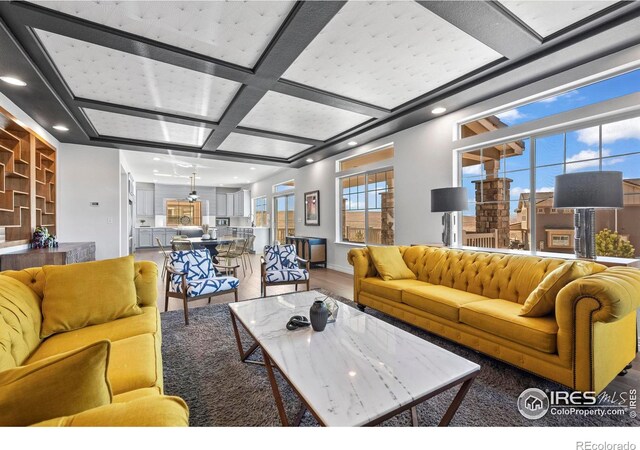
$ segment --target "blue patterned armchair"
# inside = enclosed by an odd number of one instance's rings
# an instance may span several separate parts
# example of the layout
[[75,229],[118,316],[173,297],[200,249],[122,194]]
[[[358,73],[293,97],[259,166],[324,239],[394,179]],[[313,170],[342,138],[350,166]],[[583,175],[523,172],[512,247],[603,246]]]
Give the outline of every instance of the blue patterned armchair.
[[297,292],[299,284],[306,284],[306,290],[309,290],[309,261],[301,258],[297,256],[295,246],[290,244],[286,245],[268,245],[264,247],[264,255],[261,259],[261,293],[263,297],[266,296],[266,290],[267,286],[285,285],[294,285]]
[[[236,276],[236,269],[240,266],[223,266],[214,264],[208,249],[201,250],[177,251],[170,253],[167,264],[167,272],[165,298],[165,310],[168,309],[169,298],[179,298],[183,300],[185,324],[189,324],[187,301],[209,298],[209,304],[213,296],[230,293],[234,293],[234,300],[238,302],[238,291],[239,281]],[[215,268],[233,269],[233,276],[217,276]]]

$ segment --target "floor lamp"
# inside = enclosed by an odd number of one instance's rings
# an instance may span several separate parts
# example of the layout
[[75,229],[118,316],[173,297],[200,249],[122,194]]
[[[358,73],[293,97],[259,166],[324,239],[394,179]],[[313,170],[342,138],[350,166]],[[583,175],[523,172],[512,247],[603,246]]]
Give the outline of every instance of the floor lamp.
[[554,208],[571,208],[575,209],[574,219],[575,235],[574,245],[576,258],[596,259],[596,240],[595,209],[616,209],[623,208],[623,201],[622,172],[616,171],[600,171],[598,172],[586,172],[563,174],[555,177]]
[[449,247],[451,244],[451,213],[466,210],[468,206],[467,189],[464,187],[450,187],[446,188],[431,189],[431,212],[440,212],[444,213],[442,219],[443,228],[442,239],[444,246]]

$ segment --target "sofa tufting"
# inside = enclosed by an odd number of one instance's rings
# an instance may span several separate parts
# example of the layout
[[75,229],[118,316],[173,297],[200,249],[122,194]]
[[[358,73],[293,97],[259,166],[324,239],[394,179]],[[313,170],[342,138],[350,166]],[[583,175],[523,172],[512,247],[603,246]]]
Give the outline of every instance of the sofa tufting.
[[523,304],[548,274],[564,264],[570,264],[565,260],[523,255],[502,254],[422,246],[400,247],[399,250],[406,265],[417,279],[399,279],[384,281],[379,275],[367,248],[351,249],[347,259],[354,268],[354,301],[362,308],[368,306],[423,329],[576,390],[601,392],[634,358],[637,350],[636,311],[640,304],[640,269],[624,267],[607,268],[593,262],[583,262],[591,274],[569,282],[557,293],[553,312],[541,317],[524,317],[520,315]]
[[[0,273],[0,378],[11,371],[32,366],[57,356],[70,354],[91,345],[101,343],[109,347],[106,366],[109,394],[106,404],[62,417],[52,417],[28,425],[49,426],[186,426],[188,422],[188,408],[182,399],[163,395],[163,380],[160,317],[157,305],[157,283],[158,269],[154,262],[141,261],[133,264],[136,299],[141,313],[103,323],[87,326],[71,331],[57,333],[41,339],[42,317],[42,303],[47,301],[45,294],[45,276],[43,268],[33,268],[17,271],[7,271]],[[75,400],[56,398],[57,392],[51,392],[51,405]],[[9,397],[29,396],[29,392],[9,392]],[[96,263],[80,263],[72,266],[78,266]],[[46,416],[45,410],[35,416]],[[68,408],[76,409],[72,403]]]

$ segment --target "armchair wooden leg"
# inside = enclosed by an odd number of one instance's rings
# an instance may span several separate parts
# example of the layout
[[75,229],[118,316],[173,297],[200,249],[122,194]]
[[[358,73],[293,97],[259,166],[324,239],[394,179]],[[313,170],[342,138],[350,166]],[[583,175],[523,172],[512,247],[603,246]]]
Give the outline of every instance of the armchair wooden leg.
[[237,302],[238,302],[238,292],[236,288],[234,291],[234,301]]
[[165,294],[165,311],[168,311],[169,297],[167,291]]
[[183,295],[183,305],[184,309],[185,325],[189,325],[188,308],[187,300],[187,296],[185,295]]
[[208,304],[211,304],[212,297],[209,297],[208,300]]
[[298,289],[298,283],[295,283],[295,290],[297,293]]
[[306,290],[309,291],[310,289],[310,282],[308,279],[306,282]]

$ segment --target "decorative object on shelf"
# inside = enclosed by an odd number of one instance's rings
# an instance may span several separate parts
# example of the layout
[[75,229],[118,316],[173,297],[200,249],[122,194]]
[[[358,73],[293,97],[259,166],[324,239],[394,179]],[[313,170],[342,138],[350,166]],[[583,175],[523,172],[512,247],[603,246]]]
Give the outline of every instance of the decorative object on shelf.
[[332,323],[336,322],[338,316],[339,306],[338,302],[334,299],[328,296],[323,296],[321,297],[316,297],[315,300],[318,301],[323,301],[327,307],[329,313],[327,323]]
[[145,225],[146,221],[145,219],[142,219],[140,220],[141,226],[145,226],[144,223]]
[[33,238],[31,242],[31,248],[37,248],[35,249],[44,248],[57,248],[58,244],[55,235],[51,235],[46,227],[36,227],[33,234]]
[[202,239],[211,239],[211,235],[209,233],[209,225],[207,224],[203,224],[202,227],[203,234],[202,235]]
[[574,221],[575,233],[574,244],[575,254],[577,258],[596,259],[596,238],[595,209],[623,209],[623,199],[622,172],[616,171],[600,171],[598,172],[591,172],[569,173],[556,176],[555,181],[554,208],[575,208]]
[[305,225],[310,226],[320,226],[320,219],[319,190],[304,193],[305,205]]
[[323,331],[325,328],[328,321],[329,315],[329,310],[327,306],[323,300],[315,300],[310,309],[310,319],[312,327],[314,331]]
[[431,189],[431,212],[440,212],[444,213],[442,217],[443,232],[442,233],[442,239],[444,246],[449,247],[451,244],[451,213],[466,210],[468,206],[467,189],[464,187],[449,187],[445,188]]
[[199,197],[196,190],[195,186],[196,172],[193,172],[193,174],[191,178],[191,190],[187,196],[187,201],[192,202],[196,201]]

